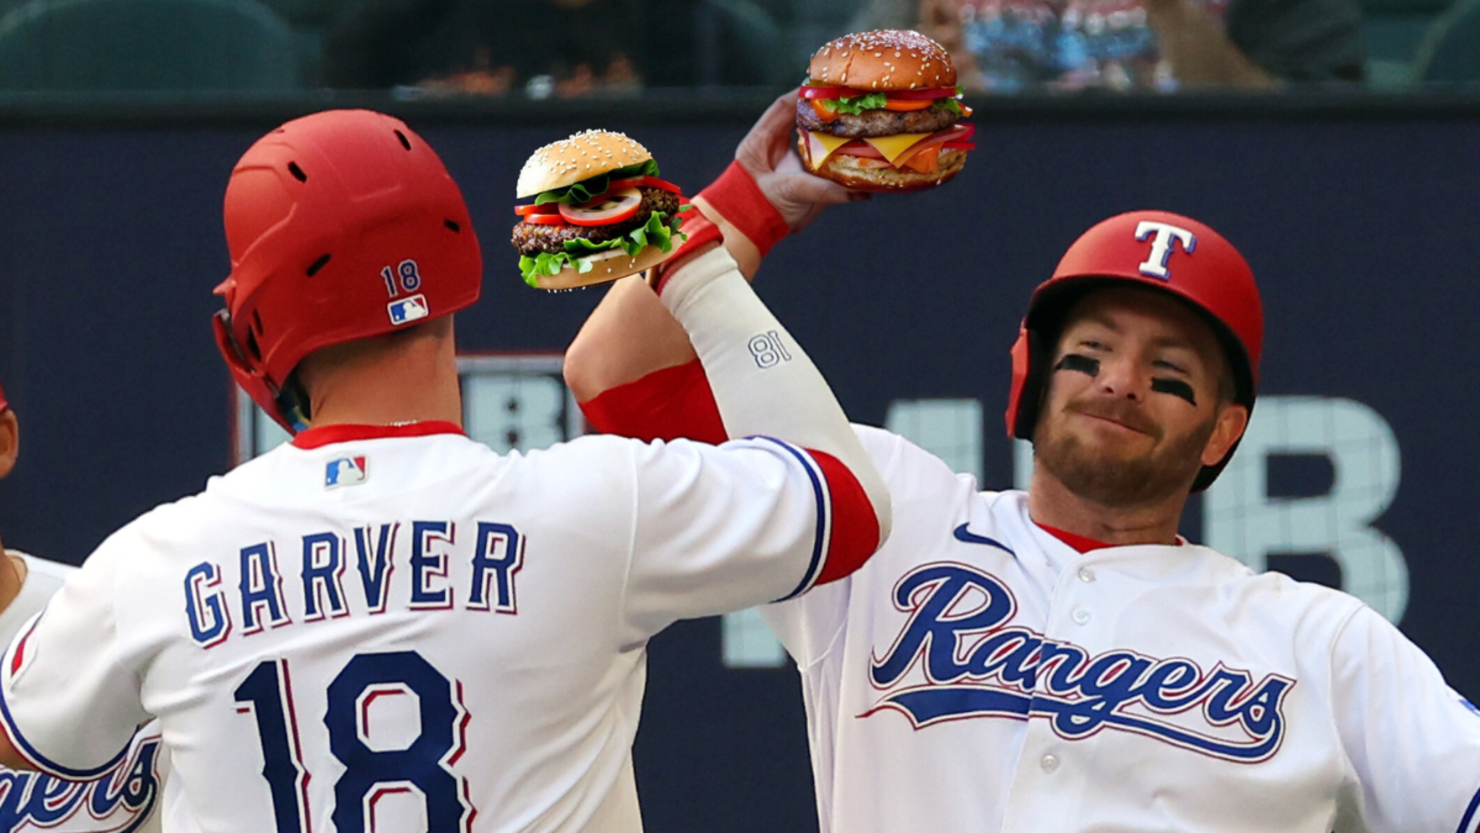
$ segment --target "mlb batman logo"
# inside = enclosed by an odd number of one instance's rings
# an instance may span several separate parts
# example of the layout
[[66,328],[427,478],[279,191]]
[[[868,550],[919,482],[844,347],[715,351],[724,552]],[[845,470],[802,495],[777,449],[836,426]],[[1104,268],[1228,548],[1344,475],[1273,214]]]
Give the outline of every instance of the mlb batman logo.
[[362,456],[337,458],[328,462],[326,468],[324,485],[326,489],[331,489],[336,487],[363,483],[367,477],[366,457]]

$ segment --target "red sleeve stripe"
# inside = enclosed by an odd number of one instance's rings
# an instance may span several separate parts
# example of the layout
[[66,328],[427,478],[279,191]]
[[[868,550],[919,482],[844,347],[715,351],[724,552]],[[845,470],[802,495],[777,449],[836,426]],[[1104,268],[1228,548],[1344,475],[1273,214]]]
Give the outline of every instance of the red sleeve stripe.
[[827,481],[832,503],[833,526],[825,563],[814,584],[824,584],[847,577],[864,564],[880,545],[880,529],[877,514],[865,491],[851,470],[838,459],[827,453],[815,450],[809,450],[821,469]]
[[802,580],[794,590],[777,601],[793,598],[814,586],[846,577],[863,565],[879,546],[880,534],[877,515],[864,490],[850,470],[838,459],[824,452],[801,448],[770,437],[759,436],[752,438],[771,441],[791,453],[804,467],[811,479],[817,506],[817,526],[812,556]]
[[609,389],[580,405],[589,425],[596,431],[649,441],[687,438],[714,444],[722,443],[728,439],[718,408],[700,362],[696,359],[688,363],[652,372],[633,382]]
[[799,595],[812,587],[826,562],[826,555],[830,550],[832,515],[832,504],[826,476],[817,459],[805,450],[786,442],[768,436],[756,436],[749,439],[770,441],[789,453],[800,463],[810,479],[816,508],[816,526],[812,549],[807,568],[797,587],[776,601],[789,599]]

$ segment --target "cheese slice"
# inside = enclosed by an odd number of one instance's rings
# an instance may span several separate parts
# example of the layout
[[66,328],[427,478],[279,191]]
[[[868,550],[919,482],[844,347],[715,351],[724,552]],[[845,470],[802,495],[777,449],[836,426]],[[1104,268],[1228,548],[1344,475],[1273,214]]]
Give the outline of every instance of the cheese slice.
[[820,169],[828,157],[839,148],[852,140],[847,137],[839,137],[828,134],[809,131],[803,131],[807,137],[809,154],[812,170]]
[[923,139],[933,135],[932,133],[910,133],[876,138],[868,138],[862,139],[879,151],[892,164],[896,164],[898,159],[909,149]]

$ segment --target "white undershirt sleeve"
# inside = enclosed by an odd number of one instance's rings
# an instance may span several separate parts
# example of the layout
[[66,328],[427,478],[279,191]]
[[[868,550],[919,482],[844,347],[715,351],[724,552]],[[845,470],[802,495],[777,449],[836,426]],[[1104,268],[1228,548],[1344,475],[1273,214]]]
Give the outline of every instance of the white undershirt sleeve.
[[853,432],[830,387],[804,351],[756,295],[724,248],[716,248],[683,264],[669,279],[660,298],[686,331],[705,369],[727,432],[732,437],[771,436],[834,456],[853,473],[869,498],[879,522],[880,544],[888,537],[891,520],[889,491]]

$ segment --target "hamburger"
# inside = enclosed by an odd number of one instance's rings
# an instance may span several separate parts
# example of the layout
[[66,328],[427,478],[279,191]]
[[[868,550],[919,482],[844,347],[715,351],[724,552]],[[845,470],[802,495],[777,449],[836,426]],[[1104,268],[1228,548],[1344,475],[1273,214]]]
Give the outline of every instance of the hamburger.
[[798,147],[807,170],[851,188],[876,192],[909,191],[938,185],[957,175],[964,165],[974,127],[959,120],[972,112],[960,100],[962,93],[951,57],[939,43],[913,30],[879,30],[845,35],[822,46],[811,58],[807,81],[800,87],[797,108]]
[[603,283],[640,272],[661,262],[673,252],[681,220],[680,212],[689,207],[678,186],[657,177],[660,170],[648,150],[622,133],[590,129],[537,149],[524,164],[515,187],[517,198],[535,198],[514,208],[521,221],[513,228],[512,243],[519,252],[522,275],[530,286],[549,290],[566,289]]

